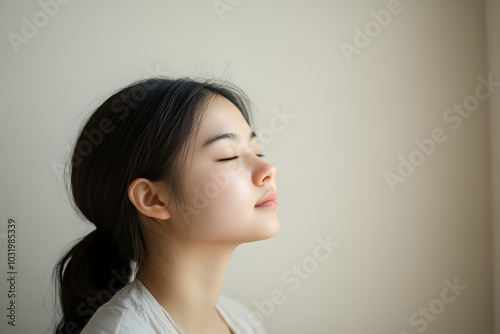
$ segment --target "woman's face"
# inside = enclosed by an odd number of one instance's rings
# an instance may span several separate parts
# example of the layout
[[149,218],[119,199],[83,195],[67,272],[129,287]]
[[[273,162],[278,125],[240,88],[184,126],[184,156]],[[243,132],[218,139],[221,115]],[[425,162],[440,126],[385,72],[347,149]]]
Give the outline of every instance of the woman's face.
[[[273,236],[279,231],[279,223],[276,212],[277,207],[256,207],[268,193],[276,189],[275,174],[277,169],[257,155],[262,154],[256,137],[252,136],[252,131],[237,107],[224,97],[216,95],[207,109],[194,143],[189,149],[185,166],[185,187],[187,202],[181,211],[173,213],[170,220],[177,232],[183,234],[189,230],[189,237],[191,241],[228,242],[240,243],[265,239]],[[233,132],[238,138],[225,137],[206,144],[208,140],[214,136]],[[238,157],[230,160],[223,159]]]

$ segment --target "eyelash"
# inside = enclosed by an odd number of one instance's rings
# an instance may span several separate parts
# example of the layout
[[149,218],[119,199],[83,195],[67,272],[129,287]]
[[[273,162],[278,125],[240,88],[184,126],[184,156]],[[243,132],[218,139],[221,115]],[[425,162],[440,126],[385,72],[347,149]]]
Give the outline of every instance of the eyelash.
[[[233,157],[225,159],[217,160],[220,161],[229,161],[237,158],[240,156],[237,156]],[[257,156],[261,158],[265,156],[266,155],[260,154],[256,154]]]

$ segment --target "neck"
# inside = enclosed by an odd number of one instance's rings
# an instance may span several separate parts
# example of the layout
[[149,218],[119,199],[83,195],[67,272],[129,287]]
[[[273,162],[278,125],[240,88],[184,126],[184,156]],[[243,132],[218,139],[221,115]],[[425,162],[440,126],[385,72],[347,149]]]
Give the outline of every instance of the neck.
[[[154,252],[146,260],[144,268],[138,273],[137,277],[169,314],[177,325],[185,332],[194,333],[209,333],[219,331],[223,325],[227,330],[227,326],[218,313],[215,305],[219,295],[230,259],[237,245],[218,243],[190,243],[186,245],[176,245],[175,251],[163,249],[159,252]],[[169,254],[168,260],[160,254]]]

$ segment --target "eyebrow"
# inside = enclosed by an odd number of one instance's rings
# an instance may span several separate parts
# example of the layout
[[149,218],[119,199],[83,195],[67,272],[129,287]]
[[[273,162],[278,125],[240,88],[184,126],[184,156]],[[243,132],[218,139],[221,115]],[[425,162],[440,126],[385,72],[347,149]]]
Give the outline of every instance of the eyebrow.
[[[241,140],[241,136],[236,133],[228,132],[226,133],[220,133],[213,136],[212,136],[206,140],[202,147],[203,148],[213,143],[218,140],[225,139],[237,140]],[[252,131],[248,140],[249,141],[254,138],[257,137],[256,132]]]

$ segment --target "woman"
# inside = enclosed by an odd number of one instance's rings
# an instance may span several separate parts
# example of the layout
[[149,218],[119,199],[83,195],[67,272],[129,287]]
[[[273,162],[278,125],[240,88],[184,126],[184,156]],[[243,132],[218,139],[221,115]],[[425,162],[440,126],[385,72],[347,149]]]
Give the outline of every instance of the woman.
[[201,82],[186,78],[175,79],[152,78],[136,82],[112,95],[90,117],[81,131],[71,156],[71,192],[77,208],[96,228],[77,243],[59,262],[55,268],[59,284],[62,318],[55,333],[183,333],[187,334],[266,333],[261,324],[262,320],[241,303],[219,292],[232,253],[239,244],[270,238],[278,232],[275,167],[263,159],[256,136],[252,130],[247,96],[236,87],[208,80]]

